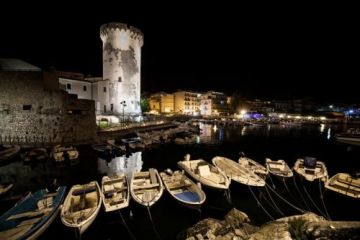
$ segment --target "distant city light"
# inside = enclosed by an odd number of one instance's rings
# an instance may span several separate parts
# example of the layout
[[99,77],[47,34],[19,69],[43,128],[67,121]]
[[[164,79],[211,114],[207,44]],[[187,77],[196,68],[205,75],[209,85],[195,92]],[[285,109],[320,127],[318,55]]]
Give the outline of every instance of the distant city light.
[[246,114],[246,110],[242,109],[240,112],[241,115],[245,115]]
[[280,118],[284,118],[285,115],[284,114],[280,114],[279,117]]
[[321,115],[320,120],[326,120],[326,117],[322,116]]
[[333,105],[329,105],[329,108],[332,109],[333,107]]
[[218,131],[217,130],[217,126],[215,124],[213,128],[214,132]]
[[354,110],[350,109],[349,112],[349,114],[353,114],[354,112]]

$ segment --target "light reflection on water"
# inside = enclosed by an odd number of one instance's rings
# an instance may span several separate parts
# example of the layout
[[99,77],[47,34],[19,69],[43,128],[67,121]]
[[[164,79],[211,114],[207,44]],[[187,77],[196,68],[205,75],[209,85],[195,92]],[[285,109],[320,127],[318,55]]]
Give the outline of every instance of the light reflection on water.
[[118,157],[113,158],[110,162],[100,158],[98,158],[98,172],[101,174],[105,174],[109,176],[124,174],[126,174],[130,180],[131,177],[133,172],[136,172],[141,171],[143,165],[142,156],[142,152],[135,152],[128,156],[125,155]]

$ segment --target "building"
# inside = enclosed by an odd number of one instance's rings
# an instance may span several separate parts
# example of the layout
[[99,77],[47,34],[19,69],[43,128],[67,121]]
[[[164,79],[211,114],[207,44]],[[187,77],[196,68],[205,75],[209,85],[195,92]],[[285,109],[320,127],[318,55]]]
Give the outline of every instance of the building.
[[187,91],[178,91],[172,94],[174,94],[174,112],[179,114],[190,115],[199,115],[200,113],[200,109],[201,95],[202,94],[193,92]]
[[224,93],[211,91],[206,93],[202,94],[201,99],[201,108],[200,106],[201,111],[201,115],[206,116],[224,116],[229,115],[229,105],[227,96]]
[[33,145],[55,143],[61,143],[88,142],[93,141],[96,136],[95,110],[94,101],[82,99],[78,99],[76,95],[70,94],[60,89],[58,79],[56,72],[44,72],[40,69],[32,65],[17,59],[0,59],[0,144],[8,143],[9,144],[14,143],[24,145]]
[[140,100],[141,80],[140,82],[141,62],[141,48],[143,45],[143,34],[136,28],[120,23],[109,23],[101,26],[100,29],[100,36],[103,43],[103,81],[98,82],[99,95],[97,97],[97,101],[103,109],[103,113],[109,110],[115,114],[137,115],[141,114]]
[[151,111],[155,111],[159,113],[173,113],[174,111],[174,94],[170,94],[163,92],[159,92],[161,93],[152,94],[149,99],[149,103],[150,109]]

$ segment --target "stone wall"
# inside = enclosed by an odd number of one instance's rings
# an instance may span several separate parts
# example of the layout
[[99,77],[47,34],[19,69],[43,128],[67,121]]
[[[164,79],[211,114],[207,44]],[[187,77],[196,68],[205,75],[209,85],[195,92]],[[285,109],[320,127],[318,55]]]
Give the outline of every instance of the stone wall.
[[76,96],[68,95],[65,91],[57,90],[46,90],[44,85],[42,72],[0,72],[0,144],[9,143],[18,143],[22,145],[33,145],[57,143],[68,143],[90,141],[96,137],[95,109],[94,102],[90,100],[78,100]]

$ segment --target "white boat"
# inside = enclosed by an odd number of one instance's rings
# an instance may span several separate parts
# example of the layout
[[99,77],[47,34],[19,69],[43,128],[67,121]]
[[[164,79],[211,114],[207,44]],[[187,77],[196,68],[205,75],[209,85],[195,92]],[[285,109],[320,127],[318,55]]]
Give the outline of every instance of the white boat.
[[148,207],[150,207],[158,201],[161,197],[163,193],[164,188],[160,177],[157,170],[153,168],[150,168],[149,171],[133,172],[130,187],[130,192],[133,200],[142,205]]
[[360,198],[360,177],[358,176],[353,176],[349,174],[345,173],[339,173],[328,179],[325,183],[325,188],[354,198]]
[[4,162],[14,157],[20,150],[20,146],[16,145],[14,146],[8,147],[4,149],[0,149],[0,163],[3,162]]
[[230,183],[230,179],[227,178],[225,174],[220,171],[214,166],[210,164],[202,159],[190,160],[190,156],[191,155],[187,154],[184,161],[179,161],[178,164],[179,168],[185,170],[191,177],[200,182],[204,185],[212,188],[225,190],[229,188]]
[[89,183],[82,185],[74,185],[70,190],[64,202],[63,207],[61,211],[61,220],[64,225],[68,227],[76,229],[80,235],[91,225],[96,218],[100,210],[102,198],[99,186],[95,180]]
[[206,195],[199,186],[187,177],[183,172],[179,171],[172,172],[170,169],[165,172],[160,173],[163,182],[166,189],[173,198],[178,201],[182,205],[194,209],[199,209],[206,199]]
[[219,169],[226,174],[226,176],[233,180],[242,184],[248,185],[251,186],[265,186],[265,181],[257,175],[253,173],[239,164],[232,160],[224,157],[218,156],[217,156],[212,159],[212,163]]
[[102,192],[103,204],[106,212],[108,212],[122,209],[128,207],[129,203],[129,188],[128,184],[127,177],[125,174],[121,174],[123,175],[111,177],[105,176],[102,179]]
[[327,169],[324,163],[320,161],[317,161],[316,158],[310,157],[304,157],[304,159],[299,159],[295,162],[294,169],[299,175],[303,176],[306,180],[311,181],[313,181],[319,179],[325,182],[328,178],[328,174]]
[[360,129],[358,129],[350,128],[345,132],[337,134],[335,136],[337,140],[337,141],[350,144],[359,145],[360,143]]
[[268,169],[259,163],[249,158],[243,156],[239,158],[238,163],[243,167],[247,169],[251,172],[254,173],[263,179],[267,179],[266,178],[268,174]]
[[62,162],[66,160],[75,160],[79,157],[79,153],[76,147],[70,146],[67,147],[58,145],[54,147],[52,151],[52,156],[56,162]]
[[266,158],[266,166],[269,172],[274,175],[281,178],[288,178],[293,176],[293,172],[292,171],[284,160],[280,160],[274,161],[276,160],[271,160],[270,158]]
[[13,184],[9,184],[5,185],[6,184],[0,184],[0,197],[8,192],[13,186]]

